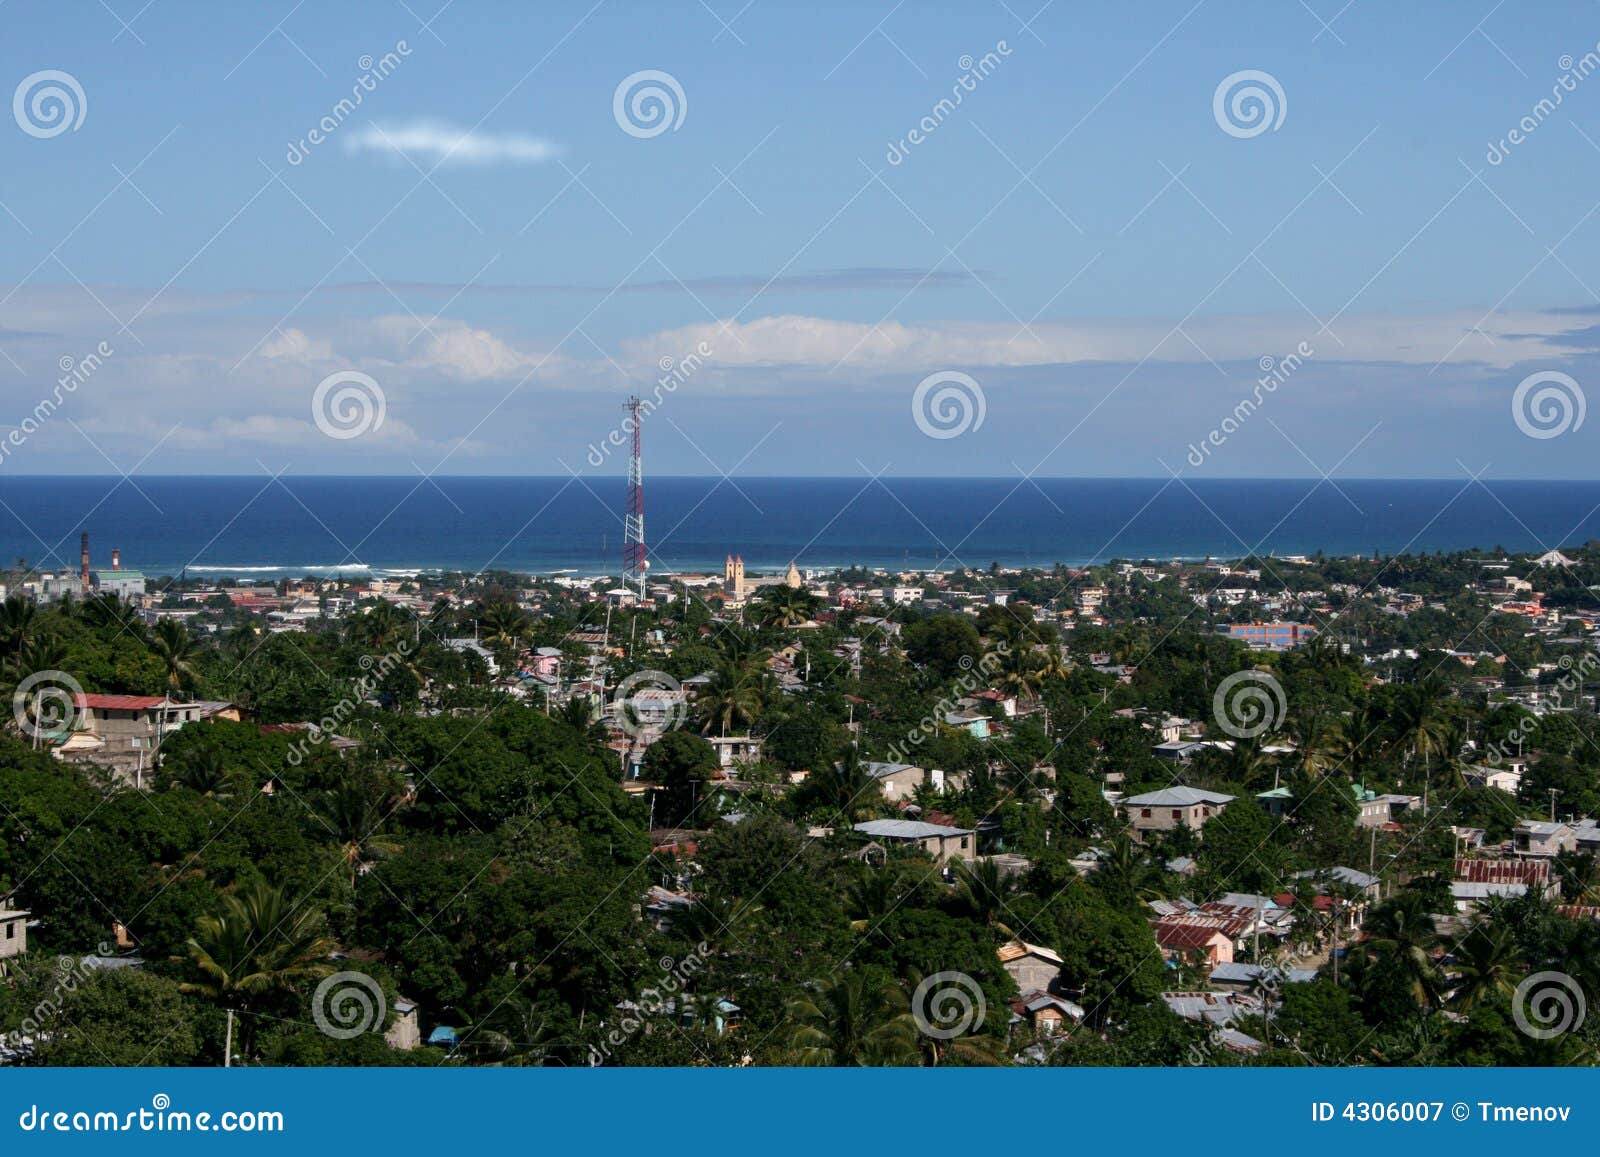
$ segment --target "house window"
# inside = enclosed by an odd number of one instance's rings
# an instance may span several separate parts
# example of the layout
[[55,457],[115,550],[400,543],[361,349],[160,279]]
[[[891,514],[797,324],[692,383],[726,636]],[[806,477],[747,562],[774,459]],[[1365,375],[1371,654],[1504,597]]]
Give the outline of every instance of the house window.
[[1141,818],[1151,818],[1152,814],[1152,810],[1148,808],[1144,808],[1141,812]]
[[966,850],[968,847],[968,837],[963,836],[960,840],[960,845],[961,849]]
[[1173,809],[1171,813],[1171,818],[1175,821],[1181,821],[1183,814],[1180,809]]
[[14,921],[12,922],[8,922],[6,926],[6,940],[12,940],[15,938],[15,929],[16,925]]

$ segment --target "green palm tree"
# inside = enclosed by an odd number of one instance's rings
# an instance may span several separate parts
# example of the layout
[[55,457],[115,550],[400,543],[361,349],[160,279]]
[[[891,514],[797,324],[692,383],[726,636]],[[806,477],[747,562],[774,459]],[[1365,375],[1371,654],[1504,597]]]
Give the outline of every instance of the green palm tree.
[[501,1004],[483,1026],[475,1026],[463,1036],[462,1049],[477,1062],[492,1067],[539,1067],[562,1063],[560,1056],[575,1049],[576,1042],[561,1036],[557,1033],[548,1013],[526,997],[518,996]]
[[493,603],[485,609],[480,620],[483,644],[500,654],[514,654],[529,631],[529,622],[525,613],[516,604],[508,602]]
[[186,757],[168,766],[172,787],[182,786],[208,798],[224,800],[232,797],[236,780],[226,767],[221,753],[215,747],[192,750]]
[[1003,654],[997,681],[1001,687],[1010,692],[1019,700],[1031,701],[1042,687],[1043,679],[1037,659],[1026,646],[1012,645]]
[[1476,1006],[1499,995],[1510,996],[1525,972],[1511,931],[1502,922],[1492,919],[1477,923],[1453,940],[1450,947],[1454,968],[1459,977],[1449,1003],[1458,1010],[1469,1011]]
[[1295,747],[1292,765],[1299,774],[1314,781],[1339,764],[1345,749],[1344,735],[1336,718],[1316,707],[1293,716],[1287,729]]
[[780,629],[793,627],[809,621],[820,600],[805,590],[776,585],[766,589],[754,607],[754,620],[761,626]]
[[397,854],[402,850],[402,843],[379,831],[393,810],[398,793],[375,776],[358,775],[343,780],[320,796],[316,809],[317,816],[333,835],[348,866],[352,889],[362,864]]
[[44,671],[59,671],[67,662],[67,650],[59,636],[48,632],[41,632],[32,635],[23,643],[15,659],[15,668],[19,677]]
[[1434,920],[1419,897],[1407,897],[1379,907],[1372,914],[1366,926],[1367,938],[1361,948],[1370,959],[1387,960],[1397,965],[1419,1007],[1435,1007],[1440,1000],[1440,976],[1432,958],[1432,950],[1439,942]]
[[149,641],[150,649],[165,667],[169,691],[176,691],[195,677],[200,647],[183,624],[173,619],[162,619],[157,625]]
[[[323,934],[320,913],[291,904],[280,890],[257,878],[223,896],[219,914],[202,917],[187,945],[192,978],[179,986],[184,992],[209,998],[229,1010],[249,1011],[274,994],[290,990],[304,980],[326,974],[332,967],[325,961],[333,942]],[[249,1035],[248,1022],[241,1029],[241,1045]]]
[[1438,680],[1430,679],[1420,683],[1403,687],[1393,713],[1396,744],[1406,752],[1406,759],[1420,758],[1423,762],[1425,780],[1431,759],[1447,749],[1448,741],[1447,721],[1442,709],[1447,692]]
[[118,634],[127,633],[142,640],[144,636],[144,627],[134,607],[116,595],[108,592],[98,594],[85,601],[81,611],[81,618],[98,628],[116,627]]
[[1166,892],[1162,871],[1148,857],[1144,849],[1124,833],[1116,837],[1109,845],[1090,878],[1091,882],[1110,895],[1133,901],[1143,901],[1156,898]]
[[737,732],[755,721],[764,707],[760,677],[748,666],[725,665],[713,672],[711,679],[696,698],[695,709],[702,734]]
[[[930,1067],[936,1067],[952,1059],[968,1067],[991,1067],[1005,1065],[1005,1041],[982,1033],[984,1025],[978,1022],[969,1025],[956,1037],[947,1037],[941,1033],[921,1032],[916,1033],[916,1044],[924,1063]],[[905,987],[914,993],[922,984],[924,978],[921,972],[913,968],[906,977]]]
[[360,614],[351,618],[348,634],[351,641],[367,648],[375,653],[387,652],[410,629],[409,616],[387,600],[380,600],[367,608]]
[[875,810],[883,798],[881,785],[869,775],[856,750],[852,747],[845,758],[815,775],[818,790],[825,804],[838,810],[842,819],[848,822],[862,814]]
[[11,594],[0,605],[0,646],[7,655],[15,655],[31,636],[36,627],[37,611],[34,603],[20,595]]
[[789,1002],[786,1038],[800,1066],[871,1067],[914,1064],[917,1056],[917,1029],[904,991],[892,981],[869,980],[860,970],[852,970],[820,985],[814,993]]
[[894,911],[904,899],[895,876],[891,872],[870,870],[850,884],[847,895],[848,910],[853,916],[850,926],[854,932],[866,932]]
[[971,864],[959,863],[956,870],[956,884],[957,896],[973,917],[1009,940],[1018,935],[1000,919],[1011,911],[1006,901],[1018,891],[1014,883],[991,859],[982,859]]

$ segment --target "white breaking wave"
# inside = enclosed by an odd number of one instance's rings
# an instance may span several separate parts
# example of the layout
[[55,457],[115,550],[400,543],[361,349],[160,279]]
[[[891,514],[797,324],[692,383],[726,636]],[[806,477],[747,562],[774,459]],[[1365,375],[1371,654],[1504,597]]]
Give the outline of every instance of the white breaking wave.
[[257,573],[278,572],[299,574],[323,571],[335,571],[369,572],[373,569],[366,564],[330,564],[324,565],[286,566],[282,565],[235,566],[219,565],[189,565],[186,569],[190,571],[229,573]]

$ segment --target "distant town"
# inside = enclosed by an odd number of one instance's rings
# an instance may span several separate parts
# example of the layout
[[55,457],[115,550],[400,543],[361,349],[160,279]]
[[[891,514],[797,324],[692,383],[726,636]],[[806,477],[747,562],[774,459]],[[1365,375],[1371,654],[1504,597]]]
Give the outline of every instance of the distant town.
[[1117,562],[1087,568],[749,572],[732,548],[720,574],[532,576],[505,573],[251,580],[147,576],[112,548],[97,565],[86,534],[77,572],[6,571],[0,638],[15,710],[0,755],[0,1058],[10,1064],[1369,1065],[1592,1062],[1594,1026],[1545,1031],[1561,1009],[1522,981],[1549,966],[1578,986],[1600,960],[1600,737],[1595,714],[1600,550]]

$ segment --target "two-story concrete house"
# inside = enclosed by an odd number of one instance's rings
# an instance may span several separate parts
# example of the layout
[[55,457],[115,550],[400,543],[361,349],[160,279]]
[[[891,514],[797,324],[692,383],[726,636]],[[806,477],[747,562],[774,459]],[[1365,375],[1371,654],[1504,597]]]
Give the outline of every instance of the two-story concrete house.
[[1123,802],[1134,837],[1141,840],[1145,832],[1164,832],[1186,827],[1197,831],[1234,800],[1234,796],[1183,786],[1174,787],[1130,797]]

